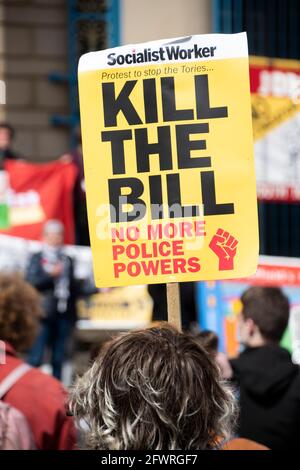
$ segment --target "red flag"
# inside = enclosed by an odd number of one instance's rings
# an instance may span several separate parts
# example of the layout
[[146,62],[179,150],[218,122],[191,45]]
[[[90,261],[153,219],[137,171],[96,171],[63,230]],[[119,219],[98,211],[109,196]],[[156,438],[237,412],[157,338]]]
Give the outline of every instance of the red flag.
[[7,192],[7,201],[9,208],[9,221],[10,227],[0,232],[10,235],[21,237],[28,239],[37,240],[41,239],[42,231],[42,227],[46,220],[53,219],[58,219],[65,225],[65,243],[70,244],[74,243],[73,190],[77,174],[77,169],[73,163],[64,163],[59,161],[43,164],[34,164],[21,161],[14,161],[10,160],[5,163],[5,169],[8,173],[9,177],[9,188]]

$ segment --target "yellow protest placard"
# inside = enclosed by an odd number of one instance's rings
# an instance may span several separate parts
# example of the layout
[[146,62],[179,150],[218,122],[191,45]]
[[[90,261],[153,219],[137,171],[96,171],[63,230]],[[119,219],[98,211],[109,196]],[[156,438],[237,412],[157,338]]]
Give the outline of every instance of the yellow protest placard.
[[246,33],[232,35],[205,35],[126,46],[87,54],[81,57],[79,65],[79,88],[84,162],[90,235],[96,285],[100,287],[233,278],[247,276],[255,272],[258,258],[258,231],[249,81],[249,70]]

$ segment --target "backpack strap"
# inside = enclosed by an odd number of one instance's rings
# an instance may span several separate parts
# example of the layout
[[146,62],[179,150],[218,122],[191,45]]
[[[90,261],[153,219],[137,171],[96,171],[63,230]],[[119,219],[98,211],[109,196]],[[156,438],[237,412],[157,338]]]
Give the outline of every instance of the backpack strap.
[[2,399],[11,388],[16,384],[18,380],[22,377],[31,369],[30,365],[23,363],[25,364],[21,364],[10,372],[0,383],[0,399]]

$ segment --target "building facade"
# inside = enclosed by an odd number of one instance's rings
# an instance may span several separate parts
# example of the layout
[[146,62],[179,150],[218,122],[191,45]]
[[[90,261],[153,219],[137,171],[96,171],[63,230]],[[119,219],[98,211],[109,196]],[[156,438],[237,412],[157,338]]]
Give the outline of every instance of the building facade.
[[18,153],[31,161],[41,162],[55,159],[70,150],[72,129],[78,121],[78,105],[76,75],[78,57],[84,52],[127,43],[144,41],[161,38],[209,32],[211,28],[211,2],[207,0],[163,0],[20,0],[0,0],[0,78],[6,86],[6,105],[0,105],[0,120],[10,122],[16,129],[15,147]]

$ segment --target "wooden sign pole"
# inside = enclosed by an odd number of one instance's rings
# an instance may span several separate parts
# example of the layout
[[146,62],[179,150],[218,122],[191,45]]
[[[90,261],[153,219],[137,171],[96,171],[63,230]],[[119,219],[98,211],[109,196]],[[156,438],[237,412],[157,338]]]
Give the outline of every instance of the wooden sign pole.
[[181,315],[180,296],[180,292],[179,283],[175,282],[175,283],[166,283],[167,291],[167,300],[168,318],[168,322],[172,324],[181,332]]

